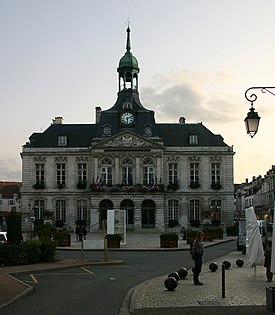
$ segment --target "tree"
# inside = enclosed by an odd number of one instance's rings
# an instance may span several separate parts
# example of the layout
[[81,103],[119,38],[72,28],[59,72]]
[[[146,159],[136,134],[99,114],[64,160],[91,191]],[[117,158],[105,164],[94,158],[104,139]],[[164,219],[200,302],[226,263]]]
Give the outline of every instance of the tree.
[[22,240],[22,231],[21,218],[21,214],[17,213],[16,210],[12,210],[10,215],[8,216],[7,221],[7,234],[8,242],[11,244],[19,244]]

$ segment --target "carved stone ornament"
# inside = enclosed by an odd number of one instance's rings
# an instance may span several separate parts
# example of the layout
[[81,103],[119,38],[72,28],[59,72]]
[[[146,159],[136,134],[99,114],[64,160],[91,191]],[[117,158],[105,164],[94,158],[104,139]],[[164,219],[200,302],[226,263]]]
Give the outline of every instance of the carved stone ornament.
[[55,157],[55,162],[67,162],[68,157],[67,159],[67,157],[59,156],[57,157]]
[[170,156],[168,157],[167,158],[167,162],[175,162],[179,161],[179,157],[175,156]]
[[76,158],[76,162],[87,162],[88,161],[88,157],[86,156],[79,156],[77,157]]
[[211,156],[210,159],[210,161],[217,162],[221,162],[222,161],[222,157],[218,156]]
[[139,138],[131,135],[123,135],[123,136],[113,139],[104,143],[103,146],[112,147],[119,147],[123,146],[132,147],[148,147],[153,145],[149,143],[148,143],[142,139]]
[[188,158],[190,162],[191,161],[200,161],[201,159],[201,157],[194,155],[192,156],[191,156]]
[[45,162],[46,161],[46,157],[42,156],[35,156],[34,158],[34,162]]

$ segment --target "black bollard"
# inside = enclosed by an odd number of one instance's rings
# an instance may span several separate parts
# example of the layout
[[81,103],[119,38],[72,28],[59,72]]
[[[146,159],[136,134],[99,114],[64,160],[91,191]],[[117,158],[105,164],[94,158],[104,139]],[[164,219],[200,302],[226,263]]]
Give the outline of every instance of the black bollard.
[[222,264],[222,298],[225,298],[225,266],[226,265]]

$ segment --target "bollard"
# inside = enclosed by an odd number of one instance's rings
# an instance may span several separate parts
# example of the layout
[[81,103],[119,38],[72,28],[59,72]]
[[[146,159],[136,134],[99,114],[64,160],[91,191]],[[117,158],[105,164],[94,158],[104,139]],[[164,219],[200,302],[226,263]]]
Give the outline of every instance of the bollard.
[[165,280],[164,284],[165,288],[169,291],[174,291],[176,288],[178,283],[176,279],[172,277],[169,277]]
[[218,264],[215,262],[211,262],[209,265],[209,269],[213,272],[217,271],[218,267]]
[[222,298],[225,298],[225,266],[226,265],[222,264]]
[[168,278],[171,277],[175,278],[177,282],[179,281],[180,277],[178,273],[179,272],[173,272],[169,274],[168,277]]
[[188,274],[188,270],[186,268],[182,268],[178,270],[178,274],[179,274],[181,280],[185,279],[186,278]]

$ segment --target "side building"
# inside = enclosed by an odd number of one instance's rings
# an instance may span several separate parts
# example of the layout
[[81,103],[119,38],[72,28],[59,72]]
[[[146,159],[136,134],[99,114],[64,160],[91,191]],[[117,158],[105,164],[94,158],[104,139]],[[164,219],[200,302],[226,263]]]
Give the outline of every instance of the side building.
[[156,123],[153,111],[144,107],[139,99],[138,84],[139,69],[137,60],[131,52],[130,37],[130,29],[127,28],[126,53],[119,61],[118,71],[118,91],[116,103],[106,111],[96,106],[96,120],[94,124],[64,124],[62,117],[56,117],[48,129],[41,133],[33,133],[22,149],[22,214],[27,218],[33,215],[36,220],[45,219],[49,222],[62,221],[67,228],[74,228],[76,220],[85,220],[90,231],[100,229],[109,209],[124,209],[127,214],[127,228],[137,230],[148,229],[165,230],[168,225],[180,224],[187,227],[191,224],[209,222],[211,218],[225,224],[234,221],[233,148],[225,144],[222,137],[214,134],[201,123],[186,123],[185,118],[180,117],[178,123]]

